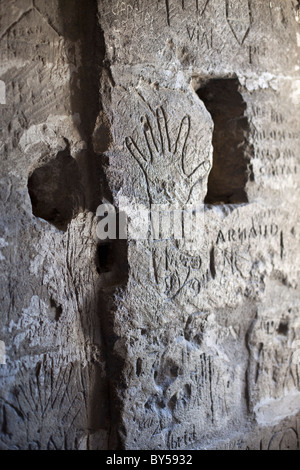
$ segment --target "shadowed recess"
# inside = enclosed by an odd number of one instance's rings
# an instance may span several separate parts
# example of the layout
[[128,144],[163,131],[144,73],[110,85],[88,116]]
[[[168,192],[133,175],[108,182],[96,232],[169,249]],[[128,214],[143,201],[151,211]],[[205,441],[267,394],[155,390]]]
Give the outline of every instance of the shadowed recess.
[[78,211],[80,207],[81,192],[80,191],[80,176],[77,163],[67,151],[63,151],[58,153],[55,159],[35,169],[28,179],[28,189],[31,200],[33,214],[37,217],[42,218],[61,230],[66,230],[71,220]]
[[253,149],[249,142],[249,124],[247,118],[244,114],[247,106],[239,92],[239,81],[236,79],[211,79],[202,87],[197,91],[198,96],[204,103],[207,109],[210,113],[214,122],[213,142],[213,164],[208,181],[208,191],[205,199],[205,203],[210,204],[217,204],[221,203],[230,204],[239,204],[248,202],[246,187],[248,180],[253,180],[253,175],[250,162],[253,155]]

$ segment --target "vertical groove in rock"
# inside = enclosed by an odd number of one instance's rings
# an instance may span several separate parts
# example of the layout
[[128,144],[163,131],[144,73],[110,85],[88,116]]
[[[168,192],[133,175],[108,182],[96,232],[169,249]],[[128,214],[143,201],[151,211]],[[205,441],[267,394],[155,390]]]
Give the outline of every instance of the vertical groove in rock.
[[[97,2],[80,0],[76,2],[77,13],[71,22],[69,14],[73,7],[73,1],[60,0],[61,15],[64,21],[64,35],[66,39],[76,39],[80,45],[80,52],[78,56],[79,66],[72,74],[70,91],[72,116],[80,115],[80,123],[78,129],[85,146],[76,156],[81,176],[81,183],[84,190],[84,209],[94,212],[104,199],[112,201],[112,195],[106,180],[104,169],[105,163],[105,153],[111,144],[110,124],[103,110],[102,99],[109,99],[108,90],[111,85],[109,63],[106,57],[106,49],[104,36],[98,16]],[[110,430],[109,434],[108,447],[112,449],[120,447],[117,434],[120,419],[119,414],[120,405],[116,391],[118,387],[115,382],[120,380],[119,375],[121,369],[119,357],[113,352],[115,342],[118,338],[113,331],[115,308],[113,298],[117,288],[126,281],[126,243],[118,240],[108,241],[98,240],[95,261],[99,278],[99,292],[95,294],[99,299],[98,311],[100,316],[103,343],[105,347],[105,355],[106,371],[108,382],[108,410]],[[93,407],[99,397],[96,380],[90,403],[90,427],[93,427],[93,420],[99,426]],[[82,312],[84,316],[89,312]],[[83,317],[83,330],[85,321]]]

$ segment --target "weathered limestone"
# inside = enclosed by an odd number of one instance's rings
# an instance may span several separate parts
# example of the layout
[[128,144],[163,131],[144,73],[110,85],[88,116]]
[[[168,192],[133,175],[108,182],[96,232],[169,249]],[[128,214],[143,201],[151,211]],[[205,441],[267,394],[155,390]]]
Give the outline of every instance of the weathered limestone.
[[126,449],[245,448],[298,448],[299,379],[296,352],[299,339],[298,312],[298,199],[299,195],[298,156],[299,123],[297,119],[298,99],[298,29],[296,2],[260,2],[212,0],[198,1],[98,2],[113,82],[105,110],[112,124],[113,143],[107,152],[109,163],[106,174],[117,206],[122,204],[123,196],[147,207],[165,203],[181,207],[193,201],[207,202],[203,216],[204,232],[192,245],[182,240],[128,240],[129,279],[121,299],[117,302],[115,328],[119,338],[115,345],[121,357],[126,357],[122,378],[125,383],[119,391],[123,405],[121,437]]
[[[101,199],[101,177],[92,148],[90,125],[93,129],[99,109],[98,100],[98,71],[94,71],[94,59],[101,56],[101,41],[97,40],[96,6],[89,2],[90,8],[83,2],[52,2],[19,0],[1,3],[1,79],[5,86],[5,99],[1,106],[1,338],[6,343],[6,365],[1,365],[1,449],[66,449],[94,447],[108,448],[109,414],[107,406],[108,394],[101,322],[100,282],[96,261],[97,247],[95,210]],[[83,78],[83,72],[89,75],[88,85]],[[80,31],[88,24],[84,38]],[[35,210],[47,220],[35,217]]]
[[[1,219],[0,224],[1,302],[0,356],[1,360],[0,443],[2,449],[299,449],[300,413],[299,352],[300,348],[299,285],[299,89],[299,6],[297,1],[199,0],[121,0],[75,1],[16,0],[1,3],[0,41],[2,58],[0,72],[1,146]],[[128,240],[98,240],[96,208],[103,202],[113,204],[122,218],[127,212],[129,227]],[[150,210],[152,223],[141,237],[143,215],[147,223]],[[187,236],[185,230],[192,219],[195,225]]]

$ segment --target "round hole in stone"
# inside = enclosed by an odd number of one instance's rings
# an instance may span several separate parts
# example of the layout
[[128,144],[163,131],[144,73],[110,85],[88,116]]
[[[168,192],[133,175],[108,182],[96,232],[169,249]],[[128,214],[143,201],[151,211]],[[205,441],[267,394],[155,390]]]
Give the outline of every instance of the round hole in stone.
[[28,189],[32,205],[32,210],[34,215],[47,221],[52,224],[57,228],[65,231],[71,220],[79,210],[82,192],[81,190],[79,169],[76,160],[65,151],[57,153],[56,158],[34,170],[28,180]]

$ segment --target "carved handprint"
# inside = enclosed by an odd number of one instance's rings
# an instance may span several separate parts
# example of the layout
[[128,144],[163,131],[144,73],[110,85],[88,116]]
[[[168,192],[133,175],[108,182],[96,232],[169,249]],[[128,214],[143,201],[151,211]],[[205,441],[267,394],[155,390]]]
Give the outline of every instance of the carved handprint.
[[[150,204],[179,204],[182,206],[189,202],[193,187],[207,174],[210,168],[210,161],[206,159],[200,162],[192,172],[188,173],[186,169],[186,162],[188,142],[190,135],[191,124],[189,115],[184,116],[181,120],[175,141],[172,146],[166,116],[162,107],[157,108],[153,125],[148,115],[141,118],[143,141],[142,146],[135,141],[132,137],[126,137],[125,143],[128,150],[140,166],[145,176],[147,184],[147,190]],[[197,157],[195,148],[195,159]]]

